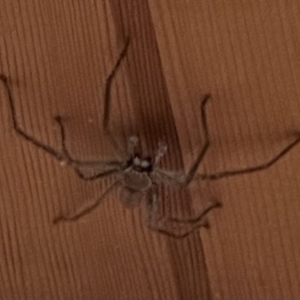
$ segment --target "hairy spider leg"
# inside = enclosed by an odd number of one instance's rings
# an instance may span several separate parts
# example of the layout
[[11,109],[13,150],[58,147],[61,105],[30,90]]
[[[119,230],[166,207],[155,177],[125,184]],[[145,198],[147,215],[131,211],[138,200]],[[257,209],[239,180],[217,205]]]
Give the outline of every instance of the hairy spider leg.
[[[157,222],[159,222],[158,214],[159,206],[157,199],[157,184],[149,192],[149,200],[148,198],[150,208],[149,217],[150,221],[149,226],[153,229],[166,234],[172,237],[177,238],[183,238],[190,234],[194,230],[202,226],[208,227],[208,222],[204,219],[210,211],[216,208],[220,208],[222,205],[220,202],[216,201],[213,203],[200,214],[191,218],[183,219],[169,217],[163,220],[167,222],[180,225],[188,224],[192,226],[188,228],[188,229],[181,233],[178,233],[167,230],[158,225]],[[163,170],[159,170],[159,173],[169,180],[174,180],[174,182],[183,186],[188,186],[194,178],[197,170],[199,166],[203,160],[206,153],[210,145],[208,131],[207,121],[206,106],[211,95],[206,94],[203,99],[201,103],[201,116],[202,124],[204,131],[204,144],[198,156],[188,172],[184,177],[180,179],[176,178],[174,173],[170,173]]]
[[248,167],[240,169],[223,171],[215,173],[208,174],[196,173],[197,170],[204,157],[207,150],[210,144],[208,134],[208,129],[205,108],[206,103],[209,98],[209,95],[206,95],[202,102],[201,108],[202,116],[202,124],[204,129],[205,137],[205,142],[202,150],[188,173],[183,180],[178,179],[177,172],[168,172],[157,168],[157,172],[167,179],[174,182],[178,184],[189,184],[193,179],[210,180],[216,180],[224,178],[233,176],[247,174],[262,171],[272,166],[290,152],[300,141],[300,135],[298,132],[298,137],[279,152],[277,155],[266,162],[253,167]]
[[[114,161],[110,162],[88,161],[82,161],[74,160],[71,156],[69,152],[66,147],[65,138],[65,130],[62,122],[61,117],[57,116],[55,119],[60,127],[60,131],[61,141],[63,152],[67,159],[67,164],[71,165],[80,178],[87,181],[95,180],[104,177],[120,172],[122,167],[120,162],[116,162]],[[120,181],[116,181],[111,185],[108,188],[101,196],[101,197],[94,202],[82,208],[77,212],[72,215],[68,216],[61,215],[53,220],[54,225],[55,224],[62,221],[75,221],[81,217],[91,212],[95,208],[99,205],[99,204],[114,188],[120,184]],[[83,165],[93,166],[94,165],[99,166],[100,163],[100,166],[108,165],[112,167],[112,169],[104,170],[97,174],[90,176],[85,175],[80,169],[79,167]]]
[[[73,168],[80,178],[87,181],[91,181],[94,180],[114,174],[122,170],[122,163],[118,161],[83,161],[72,158],[67,148],[66,149],[65,136],[65,130],[60,116],[55,116],[55,120],[58,124],[60,129],[60,133],[61,139],[62,149],[65,156],[67,158],[66,163],[67,164],[73,167]],[[79,168],[84,166],[87,167],[103,167],[107,166],[111,168],[105,169],[101,171],[100,172],[100,173],[89,176],[85,175]]]
[[[66,158],[73,164],[82,165],[88,166],[89,165],[102,164],[102,162],[96,161],[83,161],[72,159],[64,144],[65,140],[64,132],[62,128],[61,119],[60,115],[54,118],[60,125],[63,136],[62,138],[64,153],[62,154],[57,151],[53,148],[41,142],[29,134],[24,131],[19,125],[17,121],[16,114],[11,88],[7,78],[4,74],[0,74],[0,79],[3,83],[7,93],[13,122],[14,129],[18,135],[35,145],[37,147],[45,151],[56,158],[58,160],[63,163],[65,162]],[[116,142],[113,142],[114,139],[110,132],[108,126],[110,111],[110,93],[112,81],[122,61],[126,55],[129,44],[129,38],[127,38],[125,46],[120,55],[112,71],[106,80],[105,94],[104,107],[103,128],[113,144],[118,147]],[[117,165],[120,163],[117,161],[113,161],[109,162],[103,162],[104,165]]]
[[200,152],[194,163],[191,167],[186,176],[184,180],[184,185],[189,185],[190,183],[194,178],[195,174],[198,169],[199,166],[203,160],[206,153],[210,145],[210,141],[209,138],[207,121],[206,106],[208,102],[208,100],[212,98],[209,94],[206,94],[203,99],[201,103],[201,117],[202,125],[204,132],[204,144],[201,151]]
[[[272,159],[266,163],[253,167],[237,170],[225,171],[217,173],[211,174],[201,174],[197,175],[203,180],[216,180],[232,176],[246,174],[261,171],[266,169],[270,167],[279,160],[283,157],[294,147],[300,142],[300,136],[296,140],[291,143]],[[186,219],[174,218],[168,218],[167,221],[179,224],[184,224],[188,223],[192,225],[192,227],[184,233],[179,233],[169,232],[162,228],[157,228],[158,232],[164,233],[174,238],[183,238],[190,234],[193,230],[199,227],[206,225],[206,224],[202,222],[203,219],[212,209],[222,207],[222,204],[217,201],[212,204],[198,216],[191,218]],[[174,179],[171,174],[168,179]]]
[[270,167],[280,160],[300,142],[300,135],[299,137],[289,144],[280,152],[273,158],[268,161],[265,163],[260,164],[254,167],[249,167],[241,169],[231,170],[225,171],[209,174],[197,174],[197,177],[199,177],[203,180],[216,180],[220,179],[237,175],[241,175],[246,174],[262,171]]
[[17,121],[15,108],[12,94],[10,86],[8,79],[4,74],[0,74],[0,79],[2,83],[3,83],[6,90],[9,102],[9,105],[11,112],[13,124],[13,127],[16,133],[23,138],[37,147],[45,151],[54,157],[61,162],[65,159],[64,155],[60,153],[51,147],[42,143],[32,136],[24,131],[19,125]]
[[[27,141],[31,143],[37,147],[45,151],[54,157],[62,163],[67,163],[71,165],[74,169],[80,178],[87,180],[94,180],[104,176],[109,175],[118,171],[117,167],[121,165],[117,161],[107,162],[99,162],[89,161],[87,162],[75,160],[71,157],[65,146],[65,134],[63,126],[61,122],[61,117],[56,117],[55,119],[58,123],[60,127],[61,131],[61,138],[63,149],[63,153],[58,152],[53,148],[41,142],[29,134],[24,131],[20,126],[17,121],[15,108],[12,94],[8,79],[4,74],[0,74],[0,79],[3,83],[7,93],[13,122],[13,127],[16,133]],[[89,177],[85,176],[77,167],[77,165],[91,165],[96,163],[105,165],[114,166],[114,169],[106,170],[105,172]]]
[[104,100],[104,105],[103,124],[103,128],[111,143],[118,155],[123,159],[127,158],[127,153],[125,153],[116,140],[110,130],[108,124],[109,126],[110,112],[111,108],[110,104],[111,100],[111,89],[112,83],[117,71],[118,71],[121,64],[127,53],[128,48],[130,40],[129,37],[127,37],[125,45],[121,53],[120,54],[118,59],[109,76],[107,77],[106,82]]
[[[105,133],[108,137],[111,143],[114,148],[122,158],[127,158],[127,155],[118,144],[111,132],[109,128],[110,111],[111,109],[110,105],[111,99],[111,90],[112,82],[121,64],[127,53],[128,47],[131,40],[127,37],[124,48],[120,54],[117,61],[108,77],[107,77],[105,86],[104,103],[104,111],[102,125]],[[61,118],[60,116],[56,116],[55,119],[58,123],[60,127],[61,131],[62,141],[63,150],[66,157],[70,160],[73,165],[75,164],[78,166],[93,166],[102,164],[106,166],[110,166],[121,167],[121,163],[115,160],[107,162],[95,161],[86,161],[76,160],[72,158],[70,154],[66,148],[65,141],[65,133]],[[135,146],[138,140],[135,136],[131,138],[135,138],[136,141],[132,142]],[[100,177],[93,177],[93,179],[87,179],[90,180],[97,179]]]
[[[148,195],[147,203],[148,213],[147,219],[149,228],[174,238],[178,239],[187,237],[191,232],[200,227],[204,227],[208,228],[209,224],[205,217],[207,216],[210,211],[216,208],[221,207],[220,203],[216,202],[211,205],[206,209],[198,216],[190,219],[185,220],[181,220],[174,218],[164,218],[158,217],[159,210],[161,209],[158,199],[158,189],[156,184],[149,190]],[[170,229],[166,229],[164,226],[164,222],[174,225],[184,225],[188,224],[192,226],[190,226],[184,230],[180,230],[180,232],[176,232]]]
[[172,181],[177,184],[180,185],[189,185],[194,178],[199,166],[203,160],[208,149],[210,144],[209,138],[207,121],[206,106],[208,102],[208,100],[212,98],[209,94],[205,94],[201,102],[201,119],[202,125],[204,132],[204,144],[199,154],[187,173],[186,175],[181,176],[181,178],[178,178],[178,172],[170,172],[160,169],[156,168],[156,172],[161,175],[168,180]]
[[[188,185],[193,179],[208,180],[216,180],[237,175],[249,174],[255,172],[262,171],[270,167],[285,156],[288,152],[292,150],[300,141],[300,135],[294,141],[289,144],[274,157],[267,162],[258,165],[254,167],[250,167],[236,170],[232,170],[224,171],[216,173],[208,174],[196,174],[196,172],[203,159],[210,144],[209,139],[206,112],[205,110],[207,101],[209,99],[209,95],[206,95],[202,102],[201,109],[202,121],[202,125],[204,130],[205,136],[205,142],[203,147],[195,162],[186,176],[184,176],[184,179],[178,178],[178,174],[175,172],[169,172],[162,170],[158,169],[157,172],[162,175],[166,179],[175,183],[179,185]],[[197,217],[190,219],[169,218],[174,222],[180,222],[193,223],[201,220],[201,214],[200,219]],[[209,210],[213,208],[221,207],[221,203],[217,202],[208,207]]]
[[[129,37],[127,37],[124,48],[120,54],[118,59],[109,75],[106,80],[105,88],[104,103],[104,108],[103,123],[102,121],[103,128],[111,143],[115,149],[123,158],[127,156],[118,144],[114,138],[108,126],[109,122],[110,114],[111,90],[112,81],[116,74],[121,64],[127,53],[128,48],[130,41]],[[56,116],[55,119],[58,123],[61,129],[62,143],[64,153],[68,159],[70,159],[71,163],[79,165],[86,166],[90,165],[93,166],[96,164],[100,165],[103,164],[103,165],[120,166],[120,162],[118,161],[100,162],[102,161],[86,161],[76,160],[72,158],[70,154],[66,148],[65,141],[65,133],[61,118],[60,116]],[[99,177],[95,177],[96,180]]]
[[66,216],[62,215],[53,220],[53,223],[57,223],[63,221],[75,221],[82,217],[83,216],[89,213],[97,207],[108,195],[108,194],[112,192],[112,190],[120,185],[120,181],[115,181],[114,183],[110,185],[102,195],[94,202],[85,207],[81,208],[79,211],[72,215]]

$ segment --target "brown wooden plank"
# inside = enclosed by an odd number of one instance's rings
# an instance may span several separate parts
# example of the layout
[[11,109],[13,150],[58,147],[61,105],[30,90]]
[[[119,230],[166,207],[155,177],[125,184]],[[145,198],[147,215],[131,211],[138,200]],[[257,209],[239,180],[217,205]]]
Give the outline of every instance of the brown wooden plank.
[[[204,1],[188,0],[130,1],[113,0],[107,1],[16,1],[0,0],[0,72],[9,75],[16,103],[18,119],[24,128],[42,141],[59,149],[59,131],[52,117],[61,114],[66,122],[68,145],[74,155],[84,158],[111,157],[112,151],[101,127],[104,82],[124,44],[126,36],[130,36],[131,42],[128,54],[113,86],[112,131],[124,146],[130,134],[139,134],[144,150],[150,153],[156,151],[158,141],[168,142],[169,151],[162,165],[171,170],[188,169],[203,144],[199,105],[203,94],[210,92],[213,97],[208,109],[212,145],[201,169],[209,172],[252,165],[269,158],[289,142],[300,125],[298,120],[299,106],[298,64],[299,6],[297,1],[286,2],[282,0]],[[14,134],[5,93],[1,86],[1,132],[0,154],[2,167],[0,205],[0,299],[296,299],[300,298],[299,281],[299,183],[296,175],[299,162],[297,149],[268,171],[214,182],[210,184],[196,183],[188,190],[174,191],[170,188],[161,191],[161,197],[174,215],[178,211],[185,214],[202,209],[211,199],[218,198],[224,203],[224,208],[209,215],[211,229],[198,231],[185,240],[176,240],[151,232],[144,223],[144,217],[139,208],[133,211],[123,208],[116,191],[97,210],[75,223],[54,226],[51,221],[62,211],[68,212],[99,196],[112,181],[102,179],[97,183],[82,182],[70,169],[61,167],[57,161]]]

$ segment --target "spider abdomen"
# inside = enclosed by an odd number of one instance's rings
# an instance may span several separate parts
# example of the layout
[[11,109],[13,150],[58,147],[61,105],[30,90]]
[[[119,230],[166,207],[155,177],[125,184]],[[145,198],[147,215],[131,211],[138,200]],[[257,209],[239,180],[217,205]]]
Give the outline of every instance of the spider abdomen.
[[152,184],[151,179],[147,173],[141,173],[134,170],[129,171],[123,175],[123,187],[121,191],[121,202],[122,200],[124,206],[128,208],[133,208],[139,205],[142,200],[146,194],[146,191],[150,188]]

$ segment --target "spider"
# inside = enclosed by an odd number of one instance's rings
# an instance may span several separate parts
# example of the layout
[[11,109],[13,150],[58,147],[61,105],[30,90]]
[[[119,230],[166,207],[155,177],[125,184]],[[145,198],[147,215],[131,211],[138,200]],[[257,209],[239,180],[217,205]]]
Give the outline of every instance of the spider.
[[[107,161],[86,161],[74,159],[69,152],[66,146],[65,139],[65,128],[61,117],[57,116],[54,118],[60,129],[60,137],[62,148],[62,154],[53,148],[41,142],[21,128],[17,122],[16,113],[13,97],[8,77],[0,73],[0,79],[4,86],[6,91],[12,117],[13,127],[14,131],[21,137],[54,157],[62,164],[72,167],[78,176],[85,181],[92,181],[109,176],[114,175],[116,179],[95,202],[85,207],[80,208],[77,212],[71,215],[61,215],[52,221],[56,223],[64,221],[75,221],[89,213],[100,204],[101,201],[113,190],[118,187],[122,188],[123,195],[125,204],[130,207],[138,206],[143,201],[145,204],[147,215],[147,225],[151,229],[174,238],[184,238],[197,228],[202,227],[209,227],[206,217],[211,210],[219,208],[223,205],[218,201],[214,201],[200,214],[188,219],[172,218],[174,217],[163,218],[160,216],[161,206],[161,202],[158,196],[158,191],[159,183],[164,182],[171,182],[176,185],[182,187],[187,187],[194,179],[205,180],[215,180],[227,177],[261,171],[270,167],[289,152],[292,148],[298,144],[300,140],[300,135],[292,142],[285,147],[280,153],[267,162],[259,165],[238,170],[232,170],[209,174],[196,174],[198,168],[203,160],[210,145],[208,130],[206,109],[207,104],[211,97],[208,93],[203,97],[200,108],[202,125],[204,132],[204,144],[196,159],[186,174],[178,173],[165,170],[158,167],[159,162],[165,154],[168,146],[164,143],[159,143],[158,151],[154,157],[140,155],[136,150],[138,142],[138,138],[134,136],[129,137],[127,151],[123,150],[113,136],[108,126],[110,114],[110,95],[112,82],[115,75],[126,55],[129,44],[129,38],[126,43],[106,81],[104,99],[104,112],[102,125],[107,137],[115,150],[118,154],[118,159]],[[82,171],[83,168],[92,169],[98,168],[100,170],[97,174],[87,175]],[[187,227],[179,232],[173,230],[176,225]],[[166,229],[162,221],[167,222],[173,226],[172,229]]]

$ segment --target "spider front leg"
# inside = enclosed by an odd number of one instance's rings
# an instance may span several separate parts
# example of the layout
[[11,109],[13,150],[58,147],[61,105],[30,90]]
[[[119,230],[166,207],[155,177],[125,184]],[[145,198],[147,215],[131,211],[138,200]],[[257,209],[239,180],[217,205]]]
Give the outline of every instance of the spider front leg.
[[155,171],[164,178],[169,181],[171,181],[179,185],[188,186],[195,177],[195,174],[200,165],[203,160],[206,153],[208,149],[210,144],[209,137],[207,121],[206,106],[208,102],[208,100],[212,97],[208,94],[206,94],[203,98],[201,104],[201,117],[202,125],[204,132],[204,144],[194,163],[192,165],[187,174],[180,177],[179,177],[177,172],[170,172],[160,169],[157,168]]
[[41,142],[29,134],[24,131],[20,126],[17,121],[16,112],[14,104],[13,97],[10,85],[8,79],[4,74],[0,74],[0,80],[3,84],[5,88],[7,95],[12,118],[14,131],[21,137],[32,144],[41,149],[45,151],[54,157],[61,162],[65,159],[64,155],[60,153],[51,147]]
[[294,141],[289,144],[280,152],[274,157],[265,163],[263,163],[254,167],[249,167],[241,169],[224,171],[210,174],[197,174],[197,177],[199,177],[203,180],[216,180],[220,179],[237,175],[241,175],[265,170],[272,166],[278,161],[281,159],[290,151],[300,142],[300,134]]
[[194,178],[196,172],[199,166],[203,160],[206,153],[210,145],[208,129],[207,120],[206,107],[208,100],[212,97],[208,94],[204,96],[204,97],[201,104],[201,115],[202,125],[204,132],[204,144],[197,158],[194,163],[191,167],[186,176],[182,184],[189,185],[190,183]]
[[[190,219],[185,220],[181,220],[176,218],[165,218],[165,219],[158,217],[160,208],[160,204],[158,198],[158,189],[155,184],[148,192],[147,206],[146,207],[147,211],[148,227],[153,230],[177,239],[184,238],[186,237],[198,228],[203,227],[209,228],[209,224],[206,218],[209,212],[216,208],[221,207],[221,204],[217,202],[208,207],[207,209],[198,216]],[[174,229],[177,225],[181,226],[178,233]],[[172,229],[167,229],[164,225],[168,225],[172,225]],[[188,228],[183,230],[181,225],[187,225]]]
[[105,132],[110,141],[110,142],[114,149],[117,153],[122,159],[126,159],[127,157],[127,152],[126,154],[122,148],[121,148],[111,132],[108,125],[109,125],[110,113],[111,108],[110,104],[111,100],[111,88],[113,80],[121,64],[127,53],[128,48],[130,40],[127,37],[125,45],[122,51],[109,76],[107,77],[106,82],[104,100],[104,110],[103,121],[102,125]]
[[[71,157],[70,153],[67,149],[66,147],[65,136],[65,130],[60,116],[56,116],[54,120],[58,123],[60,130],[60,134],[63,153],[66,159],[63,162],[66,164],[71,166],[75,171],[78,176],[82,179],[88,181],[94,180],[107,176],[114,174],[118,172],[122,169],[122,163],[118,161],[109,161],[105,162],[101,161],[85,161],[77,160]],[[83,173],[80,168],[81,167],[98,167],[99,165],[102,167],[109,167],[109,169],[100,171],[100,173],[94,175],[88,176]]]

